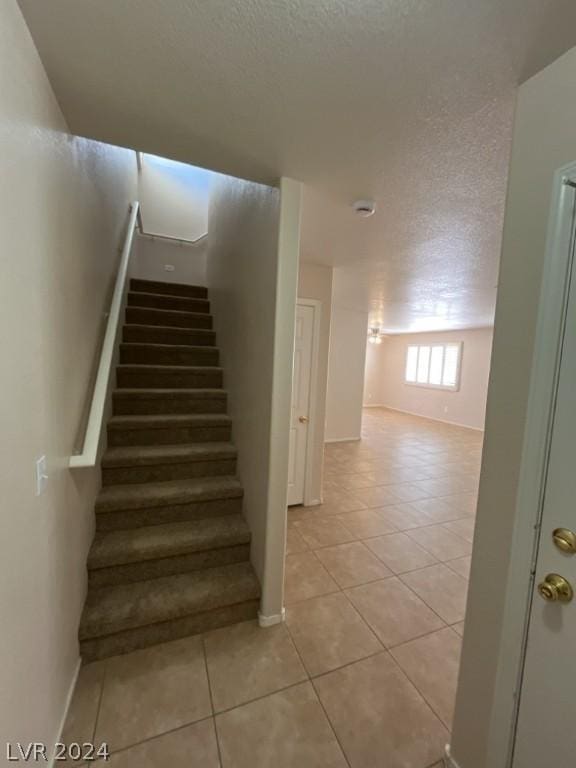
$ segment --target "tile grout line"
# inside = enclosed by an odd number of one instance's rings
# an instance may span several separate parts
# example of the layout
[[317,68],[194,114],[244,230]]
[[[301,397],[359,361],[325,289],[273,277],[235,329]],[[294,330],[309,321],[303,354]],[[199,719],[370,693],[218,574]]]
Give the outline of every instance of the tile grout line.
[[118,749],[110,750],[110,754],[114,755],[122,753],[150,742],[175,733],[195,725],[214,719],[214,715],[208,715],[208,716],[200,718],[196,720],[188,721],[175,727],[157,734],[152,735],[131,744],[123,746]]
[[288,684],[277,689],[251,698],[217,712],[214,715],[214,719],[222,715],[227,714],[235,710],[265,699],[311,681],[311,679],[305,667],[303,668],[306,675],[306,678],[293,683]]
[[[379,505],[350,510],[346,512],[321,513],[322,504],[304,508],[310,511],[309,516],[294,520],[287,519],[288,524],[295,526],[299,533],[298,525],[319,521],[330,521],[342,516],[360,512],[372,512],[377,514],[381,513],[385,515],[387,508],[397,508],[403,505],[411,505],[423,501],[431,501],[442,500],[441,498],[431,497],[427,497],[410,502],[396,502],[391,504]],[[443,525],[464,520],[475,519],[475,513],[463,513],[462,511],[454,510],[454,516],[443,520],[432,520],[421,525],[417,525],[410,528],[401,529],[391,523],[388,524],[394,526],[395,530],[389,533],[403,532],[436,525]],[[421,514],[427,514],[415,508],[414,512]],[[345,524],[338,520],[339,523],[345,527]],[[288,518],[290,515],[290,511],[288,511]],[[372,536],[365,538],[376,538]],[[355,535],[350,531],[351,535]]]
[[391,652],[389,655],[396,666],[409,683],[417,692],[434,716],[442,725],[447,730],[449,737],[451,734],[451,727],[447,726],[443,718],[436,711],[429,701],[426,695],[420,689],[398,662]]
[[223,768],[223,763],[219,736],[216,719],[216,715],[213,698],[212,686],[210,678],[205,639],[205,635],[203,632],[200,636],[201,640],[204,664],[206,674],[211,711],[212,713],[211,717],[213,724],[217,750],[218,759],[220,767]]
[[92,731],[92,743],[95,744],[96,737],[104,693],[104,688],[106,681],[109,663],[109,658],[104,660],[103,668],[102,677],[98,702],[96,714]]
[[[385,651],[388,652],[405,644],[431,635],[448,628],[450,629],[459,637],[458,633],[453,630],[451,625],[431,607],[410,587],[402,581],[400,582],[408,589],[420,600],[424,603],[443,625],[443,626],[415,636],[409,639],[390,646],[384,644],[369,621],[354,604],[346,593],[346,590],[350,590],[370,584],[388,580],[394,578],[401,580],[398,574],[392,574],[391,576],[346,588],[340,588],[337,591],[316,595],[291,604],[288,608],[299,605],[320,598],[328,597],[337,594],[342,594],[346,599],[348,603],[354,610],[362,621],[368,628],[378,642],[382,645],[382,649],[362,657],[356,660],[339,666],[318,675],[310,675],[310,679],[312,680],[351,665],[366,658],[369,658]],[[292,637],[288,624],[287,623],[287,629]],[[423,569],[416,569],[410,573]],[[433,565],[444,564],[439,562]]]
[[286,624],[286,629],[302,665],[309,677],[309,681],[311,685],[317,700],[322,710],[341,752],[344,759],[349,768],[352,768],[345,751],[340,741],[333,725],[330,719],[314,683],[314,678],[308,674],[308,670],[300,653],[287,623]]
[[[450,626],[450,622],[445,619],[422,597],[408,584],[402,579],[400,579],[402,583],[405,586],[435,614],[446,626]],[[466,584],[468,590],[468,582],[449,568],[450,573],[462,579]],[[464,613],[464,618],[460,619],[456,622],[451,623],[459,623],[460,621],[464,621],[466,610],[465,608]],[[444,563],[440,563],[431,566],[427,566],[428,568],[435,567],[439,565],[444,565]],[[416,573],[416,571],[412,571],[409,573]],[[424,568],[419,570],[425,570]]]
[[[394,578],[399,580],[441,620],[445,624],[449,626],[450,622],[446,621],[435,609],[408,584],[401,578],[406,575],[416,573],[432,567],[445,566],[454,575],[458,577],[468,584],[469,580],[450,568],[447,563],[461,558],[452,558],[448,561],[437,560],[437,562],[418,568],[411,569],[400,573],[396,573],[382,560],[378,558],[391,572],[390,576],[386,576],[382,578],[375,579],[346,587],[341,587],[333,575],[328,570],[316,554],[316,550],[309,550],[306,552],[294,553],[295,555],[310,554],[316,555],[316,559],[328,574],[333,581],[337,584],[338,589],[327,592],[323,592],[315,595],[291,602],[286,607],[291,607],[321,597],[327,596],[339,592],[343,592]],[[460,623],[464,619],[459,619],[451,624]],[[432,557],[436,557],[426,550],[423,550]],[[423,549],[419,543],[414,541],[415,544]],[[461,557],[469,557],[469,555],[465,555]],[[372,553],[377,557],[376,553]]]

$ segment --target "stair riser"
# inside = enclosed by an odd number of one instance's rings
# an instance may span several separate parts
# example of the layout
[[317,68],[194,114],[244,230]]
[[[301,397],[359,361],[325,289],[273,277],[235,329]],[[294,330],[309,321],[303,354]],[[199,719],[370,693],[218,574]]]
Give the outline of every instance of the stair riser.
[[145,389],[152,388],[212,388],[217,389],[223,387],[223,376],[222,371],[215,370],[197,371],[153,371],[137,370],[133,371],[118,369],[117,374],[117,384],[119,388],[140,388]]
[[191,396],[184,398],[132,398],[119,398],[113,400],[113,409],[114,415],[156,415],[183,414],[194,414],[198,413],[209,414],[225,413],[227,408],[226,397],[218,398],[195,398]]
[[169,365],[192,366],[218,366],[219,358],[219,350],[211,347],[191,349],[172,349],[168,347],[134,347],[128,344],[122,344],[120,350],[120,364],[129,364]]
[[102,481],[103,485],[157,482],[204,477],[235,475],[236,469],[236,458],[225,459],[141,466],[102,468]]
[[193,329],[174,329],[159,327],[150,327],[135,325],[133,326],[125,326],[123,330],[123,342],[135,343],[170,344],[186,345],[184,344],[199,346],[215,346],[216,333],[212,331]]
[[166,326],[189,329],[212,329],[213,320],[210,314],[183,315],[179,312],[158,312],[152,308],[136,307],[127,306],[126,310],[126,322],[132,324],[154,325],[159,326]]
[[96,512],[96,530],[101,531],[120,530],[167,523],[202,519],[242,513],[243,501],[242,496],[236,497],[192,502],[183,504],[176,504],[132,509]]
[[141,292],[159,294],[166,294],[174,296],[182,296],[192,298],[206,299],[208,295],[207,288],[199,286],[192,286],[175,283],[167,283],[142,280],[135,278],[130,280],[130,290],[136,292]]
[[259,600],[250,600],[245,602],[190,616],[125,631],[103,637],[81,641],[80,646],[80,652],[84,662],[93,661],[115,655],[122,654],[168,641],[198,634],[214,629],[257,618],[259,604]]
[[108,429],[108,443],[109,447],[145,445],[172,445],[185,443],[208,442],[229,442],[231,437],[231,426],[202,426],[170,427],[151,429]]
[[209,301],[200,299],[192,299],[181,297],[166,296],[140,293],[129,293],[127,299],[127,303],[129,307],[143,307],[182,311],[194,313],[209,313],[210,309]]
[[103,568],[89,571],[89,588],[96,588],[140,581],[187,572],[197,571],[229,564],[248,561],[250,554],[250,544],[246,543],[240,545],[215,549],[203,552],[198,552],[166,558]]

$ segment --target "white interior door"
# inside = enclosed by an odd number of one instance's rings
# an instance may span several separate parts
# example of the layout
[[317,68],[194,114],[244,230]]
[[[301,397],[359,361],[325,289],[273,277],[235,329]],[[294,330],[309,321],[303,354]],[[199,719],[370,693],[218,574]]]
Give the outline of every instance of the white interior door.
[[[561,576],[574,588],[576,584],[576,553],[569,551],[570,531],[576,532],[576,288],[574,275],[569,288],[564,337],[562,343],[557,394],[544,492],[542,521],[536,562],[535,585],[531,608],[513,762],[513,768],[574,768],[576,762],[576,600],[561,601],[562,584],[555,584],[555,575]],[[562,533],[553,534],[559,529],[567,529]]]
[[312,347],[315,310],[313,306],[297,304],[296,318],[294,360],[289,459],[288,488],[288,505],[302,504],[304,500],[304,489],[306,473],[307,449],[310,409],[310,399],[312,364]]

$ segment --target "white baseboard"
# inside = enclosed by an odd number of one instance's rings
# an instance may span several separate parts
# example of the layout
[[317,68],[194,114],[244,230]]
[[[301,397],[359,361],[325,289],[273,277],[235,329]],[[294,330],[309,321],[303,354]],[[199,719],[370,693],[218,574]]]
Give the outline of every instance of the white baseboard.
[[[63,731],[73,696],[81,666],[81,658],[79,657],[76,664],[69,687],[66,699],[64,710],[62,715],[57,733],[57,737],[54,743],[57,743],[61,741]],[[55,764],[55,755],[53,751],[49,760],[49,768],[53,768]]]
[[381,403],[367,403],[362,405],[363,408],[377,408],[388,407],[384,405],[386,404]]
[[264,628],[276,625],[281,623],[285,621],[285,608],[282,608],[281,614],[277,614],[266,616],[259,612],[258,615],[258,620],[259,626]]
[[304,504],[305,507],[317,506],[322,504],[322,501],[319,499],[314,499],[310,501],[309,501]]
[[443,760],[445,768],[461,768],[456,762],[451,755],[451,751],[449,743],[445,747],[445,754]]
[[336,443],[349,442],[360,441],[362,437],[358,436],[354,436],[356,437],[335,438],[325,439],[325,443]]
[[470,425],[444,419],[424,415],[416,412],[392,407],[387,405],[379,406],[395,412],[404,413],[408,415],[412,415],[420,418],[450,425],[468,429],[480,432],[484,432],[483,428],[474,427]]

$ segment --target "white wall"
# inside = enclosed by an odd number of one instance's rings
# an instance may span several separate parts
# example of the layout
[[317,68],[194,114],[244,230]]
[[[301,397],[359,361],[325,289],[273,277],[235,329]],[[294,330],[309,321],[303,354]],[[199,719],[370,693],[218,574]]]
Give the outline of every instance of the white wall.
[[[262,610],[266,615],[281,612],[287,487],[287,459],[298,252],[285,251],[285,263],[279,265],[281,198],[279,189],[222,176],[214,185],[210,204],[207,273],[218,344],[221,349],[226,388],[229,392],[229,410],[233,420],[233,439],[239,450],[238,470],[245,490],[244,512],[252,532],[252,562],[264,587]],[[274,391],[274,383],[284,386],[284,413]],[[270,490],[281,497],[279,507],[271,503]],[[284,473],[284,482],[279,484],[274,460],[280,464],[280,474]],[[277,335],[286,333],[288,344],[277,345]],[[290,232],[284,232],[283,241],[289,240]],[[272,425],[281,421],[272,435]],[[271,531],[277,538],[270,544]],[[285,269],[293,271],[285,276]]]
[[[136,240],[132,260],[132,276],[144,279],[206,286],[206,273],[207,241],[204,239],[193,245],[182,244],[169,241],[138,236]],[[165,265],[174,267],[173,271],[166,271]]]
[[[99,486],[99,471],[69,472],[66,464],[77,443],[95,366],[95,350],[101,338],[130,199],[136,197],[136,165],[133,153],[70,136],[15,0],[2,0],[0,7],[0,223],[2,253],[0,287],[0,383],[2,394],[0,402],[0,609],[3,621],[0,636],[0,719],[2,740],[54,743],[78,659],[77,630],[86,588],[86,555],[92,538],[94,497]],[[42,453],[48,457],[49,485],[43,496],[35,497],[34,462]]]
[[208,222],[208,209],[211,186],[217,175],[209,171],[189,165],[144,154],[140,156],[142,166],[139,175],[139,187],[138,191],[145,231],[193,241],[206,234]]
[[326,404],[331,318],[332,284],[333,268],[301,261],[299,269],[298,288],[298,298],[306,299],[314,299],[321,302],[320,311],[320,326],[317,371],[315,414],[316,421],[313,440],[313,456],[309,463],[311,500],[321,502],[322,498],[322,478],[326,424]]
[[[527,401],[553,177],[558,168],[576,160],[576,52],[576,47],[520,87],[514,133],[495,326],[494,346],[488,398],[486,432],[465,635],[452,744],[454,757],[462,768],[503,768],[506,763],[506,743],[498,740],[504,730],[505,737],[510,720],[494,707],[499,674],[507,671],[514,678],[515,669],[506,664],[508,648],[502,629],[515,518],[518,480],[527,410]],[[510,695],[508,716],[513,703]]]
[[368,313],[360,307],[368,305],[363,296],[358,296],[357,287],[352,281],[349,272],[344,269],[334,269],[330,344],[326,409],[326,441],[356,440],[361,438],[362,412],[368,321]]
[[[368,344],[367,348],[364,405],[380,405],[415,414],[478,429],[484,429],[486,402],[493,330],[489,328],[480,329],[432,333],[395,335],[384,338],[380,345]],[[411,344],[454,343],[462,342],[462,358],[460,388],[456,391],[427,388],[406,384],[404,380],[407,348]]]
[[[148,233],[189,240],[196,240],[207,234],[208,222],[208,210],[211,188],[218,175],[206,170],[174,161],[143,154],[141,158],[141,168],[138,178],[138,192],[144,229]],[[133,276],[145,279],[201,285],[206,285],[206,265],[207,243],[205,239],[196,244],[185,244],[138,236],[133,261]],[[165,265],[173,265],[174,271],[165,271]]]

